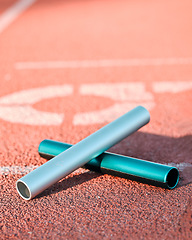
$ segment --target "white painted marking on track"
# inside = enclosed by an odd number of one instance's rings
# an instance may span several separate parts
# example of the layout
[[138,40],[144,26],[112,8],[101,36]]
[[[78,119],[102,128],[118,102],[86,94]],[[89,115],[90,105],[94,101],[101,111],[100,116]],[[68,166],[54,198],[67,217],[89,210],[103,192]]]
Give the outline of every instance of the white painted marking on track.
[[[14,165],[12,166],[1,166],[0,169],[0,175],[25,175],[39,167],[41,165],[36,165],[22,166]],[[182,171],[186,168],[191,168],[192,166],[192,164],[190,163],[177,163],[179,164],[173,163],[164,163],[164,165],[166,165],[178,168],[179,171]],[[72,175],[81,174],[83,172],[89,172],[90,174],[94,172],[87,169],[78,168],[80,169],[75,170],[72,174]]]
[[109,122],[115,120],[115,119],[138,105],[142,105],[148,109],[152,109],[155,105],[152,93],[146,91],[144,83],[140,82],[130,83],[111,83],[85,84],[81,85],[80,90],[81,95],[101,96],[110,98],[115,101],[114,105],[105,109],[90,112],[82,113],[78,113],[74,116],[73,123],[75,125],[85,125]]
[[154,82],[153,85],[153,90],[157,93],[163,93],[167,92],[172,93],[177,93],[185,91],[190,90],[192,89],[192,81],[164,81],[162,82]]
[[182,171],[186,168],[191,168],[192,166],[192,164],[190,163],[167,163],[166,165],[178,168],[178,170]]
[[0,98],[0,118],[7,121],[14,123],[20,123],[32,125],[59,125],[63,122],[64,114],[45,112],[40,111],[33,108],[32,104],[42,100],[51,98],[56,97],[62,97],[70,95],[73,93],[73,88],[71,85],[65,84],[66,85],[48,86],[44,87],[25,90],[10,94]]
[[[0,166],[0,175],[25,175],[39,167],[41,165],[36,165],[22,166],[15,165],[11,166]],[[72,174],[71,172],[72,176],[75,175],[80,174],[85,172],[89,172],[90,174],[93,173],[93,172],[87,169],[77,168],[79,169],[75,170]]]
[[32,69],[56,69],[75,68],[90,68],[111,67],[128,67],[137,66],[135,67],[144,66],[152,66],[173,65],[185,65],[192,64],[192,58],[157,58],[155,59],[116,59],[94,60],[85,60],[63,61],[51,61],[29,62],[19,62],[15,63],[15,69],[19,70]]
[[51,113],[47,112],[43,112],[36,110],[30,106],[26,106],[28,105],[24,106],[0,106],[0,118],[6,121],[13,123],[19,123],[33,125],[59,125],[63,122],[64,116],[64,114]]
[[[138,105],[143,105],[149,109],[153,108],[155,104],[153,100],[153,95],[145,90],[145,84],[137,82],[139,83],[126,83],[104,84],[82,84],[79,90],[82,95],[89,95],[102,96],[110,98],[115,101],[114,105],[106,109],[91,112],[75,114],[73,121],[73,125],[85,125],[101,123],[108,122],[113,120],[126,112],[134,107]],[[60,125],[64,118],[64,114],[53,113],[49,112],[45,112],[39,111],[33,108],[32,104],[33,104],[44,99],[48,99],[54,97],[62,97],[70,95],[73,93],[73,89],[72,85],[66,85],[50,86],[39,88],[24,90],[7,95],[0,98],[0,118],[7,121],[14,123],[20,123],[34,125]]]
[[20,104],[33,104],[40,101],[44,99],[47,99],[55,97],[61,97],[71,95],[73,92],[73,86],[68,84],[64,84],[66,85],[54,85],[37,88],[29,89],[24,90],[10,94],[0,98],[0,104],[15,104],[13,105]]
[[84,84],[80,86],[80,93],[83,95],[102,96],[110,98],[115,100],[122,101],[149,101],[153,100],[153,96],[152,93],[146,91],[144,83],[140,82],[132,82],[126,83],[128,82],[124,83],[108,83]]
[[0,175],[7,175],[12,174],[10,175],[15,175],[19,174],[20,175],[24,175],[30,172],[40,166],[36,165],[31,165],[29,166],[23,166],[25,167],[19,166],[4,166],[0,167]]
[[[107,108],[95,111],[86,112],[74,114],[73,123],[75,125],[83,125],[98,124],[109,122],[120,116],[128,111],[138,105],[142,105],[149,110],[155,107],[154,95],[150,92],[146,91],[144,82],[124,82],[122,83],[104,83],[82,84],[79,89],[80,95],[87,95],[104,97],[109,98],[114,101],[114,105]],[[66,85],[49,86],[38,88],[24,90],[3,96],[0,99],[0,118],[13,123],[20,123],[34,125],[59,125],[63,122],[64,114],[39,111],[33,108],[33,104],[44,99],[49,99],[55,97],[64,97],[73,94],[73,85],[64,84]],[[159,93],[170,92],[175,93],[187,90],[192,89],[192,82],[155,82],[152,86],[154,91]]]
[[7,10],[1,15],[0,16],[0,33],[2,33],[17,17],[28,8],[37,0],[21,0],[17,2]]
[[[75,125],[82,125],[99,124],[109,122],[114,120],[127,112],[137,106],[139,105],[135,103],[125,102],[127,103],[120,103],[115,104],[111,107],[101,110],[84,113],[79,113],[74,116],[73,123]],[[147,102],[142,104],[142,106],[146,107],[147,109],[151,109],[155,106],[154,102]]]

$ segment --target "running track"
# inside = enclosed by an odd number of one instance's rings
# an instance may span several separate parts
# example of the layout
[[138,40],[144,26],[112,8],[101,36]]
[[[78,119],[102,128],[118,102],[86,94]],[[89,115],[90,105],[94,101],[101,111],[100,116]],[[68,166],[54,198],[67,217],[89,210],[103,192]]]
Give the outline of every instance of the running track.
[[[0,0],[0,173],[1,177],[0,192],[0,239],[174,239],[190,239],[192,235],[192,200],[191,196],[192,188],[192,70],[192,2],[188,0],[152,1],[153,0],[119,1],[115,0],[107,1],[85,0],[60,1],[40,0],[10,1]],[[179,168],[181,177],[178,187],[172,191],[108,175],[104,175],[81,169],[77,170],[33,200],[27,202],[20,198],[15,189],[15,183],[18,178],[45,162],[37,153],[39,143],[45,138],[53,139],[74,144],[117,117],[140,104],[148,108],[151,114],[151,123],[109,150],[114,152],[175,166]]]

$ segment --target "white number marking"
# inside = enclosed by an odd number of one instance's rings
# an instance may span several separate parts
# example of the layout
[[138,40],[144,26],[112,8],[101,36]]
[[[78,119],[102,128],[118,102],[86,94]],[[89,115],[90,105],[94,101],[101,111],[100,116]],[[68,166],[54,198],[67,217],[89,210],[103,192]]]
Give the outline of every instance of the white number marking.
[[44,112],[34,109],[32,105],[33,104],[42,100],[51,98],[56,97],[62,97],[70,95],[73,93],[73,86],[65,84],[67,85],[50,86],[25,90],[10,94],[0,98],[0,118],[7,121],[14,123],[20,123],[32,125],[57,125],[61,124],[64,118],[64,114],[53,113],[49,112]]
[[108,108],[101,110],[84,113],[79,113],[74,116],[73,125],[86,125],[90,124],[103,123],[111,121],[130,110],[134,107],[138,105],[142,105],[151,110],[155,105],[152,93],[146,91],[144,83],[139,82],[135,83],[131,83],[118,83],[110,84],[106,83],[92,84],[85,84],[80,86],[80,92],[82,95],[101,96],[110,98],[116,101],[114,105]]
[[192,81],[172,81],[174,82],[168,81],[165,81],[161,82],[157,82],[153,83],[153,90],[157,93],[163,93],[167,92],[172,93],[177,93],[185,91],[190,90],[192,89]]

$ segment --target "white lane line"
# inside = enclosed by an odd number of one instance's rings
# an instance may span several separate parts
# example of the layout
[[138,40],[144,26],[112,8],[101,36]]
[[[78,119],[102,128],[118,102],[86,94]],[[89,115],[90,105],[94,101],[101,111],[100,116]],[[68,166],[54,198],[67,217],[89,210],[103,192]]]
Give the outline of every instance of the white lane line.
[[1,15],[0,16],[0,33],[2,33],[17,17],[29,7],[37,0],[21,0],[17,2],[7,10]]
[[[0,175],[24,175],[32,171],[41,165],[36,165],[22,166],[14,165],[12,166],[1,166],[0,169]],[[179,164],[173,163],[163,163],[166,165],[178,168],[179,171],[183,171],[186,168],[191,168],[192,166],[192,164],[190,163],[177,163]],[[89,170],[80,168],[71,173],[74,175],[77,174],[81,174],[83,172],[89,172]]]
[[192,58],[164,58],[150,59],[146,58],[148,59],[120,59],[92,60],[85,60],[63,61],[53,61],[31,62],[19,62],[15,63],[15,69],[19,70],[30,69],[55,69],[74,68],[89,68],[110,67],[114,67],[135,66],[151,66],[172,65],[179,65],[192,64]]
[[4,166],[0,167],[0,175],[8,175],[10,174],[14,175],[18,174],[21,175],[26,174],[30,172],[40,166],[36,165],[31,165],[29,166]]
[[174,163],[167,163],[166,165],[178,168],[178,170],[182,171],[186,168],[191,168],[192,166],[192,164],[191,163],[187,163],[183,162],[185,163],[176,163],[178,164]]
[[[3,166],[1,167],[0,165],[0,175],[25,175],[39,167],[41,165],[36,165],[22,166],[15,165],[11,166]],[[81,174],[83,172],[89,172],[89,170],[88,169],[84,169],[80,168],[76,170],[72,173],[72,175]]]
[[163,81],[161,82],[154,82],[153,85],[153,90],[157,93],[163,93],[167,92],[172,93],[177,93],[185,91],[190,90],[192,89],[192,81]]

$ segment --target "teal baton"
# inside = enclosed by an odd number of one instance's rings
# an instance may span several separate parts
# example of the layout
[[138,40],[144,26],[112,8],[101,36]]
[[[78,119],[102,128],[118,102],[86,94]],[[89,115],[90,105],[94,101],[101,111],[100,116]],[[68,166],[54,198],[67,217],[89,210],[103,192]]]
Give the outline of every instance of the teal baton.
[[[179,178],[179,173],[177,168],[140,159],[130,157],[112,153],[105,152],[98,156],[99,157],[94,158],[84,165],[84,167],[90,170],[98,172],[105,173],[122,177],[154,185],[171,189],[175,188],[178,182]],[[41,157],[45,158],[45,159],[49,160],[64,151],[71,147],[72,145],[56,141],[50,140],[45,139],[40,143],[38,151]]]

